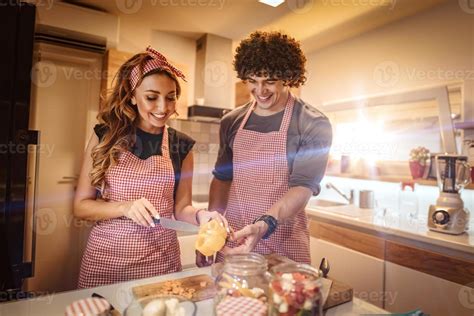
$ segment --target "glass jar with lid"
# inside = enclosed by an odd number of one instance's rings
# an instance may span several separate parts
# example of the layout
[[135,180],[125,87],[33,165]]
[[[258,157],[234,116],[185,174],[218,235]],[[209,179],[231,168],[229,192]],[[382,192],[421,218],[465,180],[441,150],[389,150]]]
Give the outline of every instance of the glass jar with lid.
[[268,315],[268,294],[269,274],[267,271],[267,261],[262,255],[254,253],[240,254],[229,255],[225,257],[222,268],[218,272],[216,279],[216,283],[217,293],[214,302],[216,316],[225,315],[228,310],[245,312],[249,310],[256,311],[253,315],[258,316]]
[[279,315],[289,315],[308,316],[323,315],[323,306],[321,290],[322,283],[319,275],[319,271],[310,265],[294,263],[284,263],[276,266],[271,269],[271,280],[269,284],[269,289],[270,297],[269,303],[270,315],[274,316]]

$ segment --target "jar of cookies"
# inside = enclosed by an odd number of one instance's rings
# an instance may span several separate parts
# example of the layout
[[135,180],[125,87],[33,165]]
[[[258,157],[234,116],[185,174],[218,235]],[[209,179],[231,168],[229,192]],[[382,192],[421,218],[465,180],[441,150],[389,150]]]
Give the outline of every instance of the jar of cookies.
[[269,275],[267,271],[267,261],[262,255],[254,253],[240,254],[229,255],[225,257],[222,269],[216,278],[217,294],[215,298],[215,313],[217,316],[228,315],[229,310],[246,312],[250,308],[254,311],[253,316],[268,315],[268,293]]

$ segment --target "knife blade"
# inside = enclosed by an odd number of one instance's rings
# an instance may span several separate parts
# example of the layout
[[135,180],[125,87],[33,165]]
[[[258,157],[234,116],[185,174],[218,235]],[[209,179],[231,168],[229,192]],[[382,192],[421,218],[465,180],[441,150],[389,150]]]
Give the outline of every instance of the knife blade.
[[159,224],[163,227],[169,229],[186,232],[196,232],[196,234],[199,230],[199,226],[195,225],[182,221],[174,220],[167,218],[162,218],[164,217],[159,218],[153,217],[153,220],[155,224]]

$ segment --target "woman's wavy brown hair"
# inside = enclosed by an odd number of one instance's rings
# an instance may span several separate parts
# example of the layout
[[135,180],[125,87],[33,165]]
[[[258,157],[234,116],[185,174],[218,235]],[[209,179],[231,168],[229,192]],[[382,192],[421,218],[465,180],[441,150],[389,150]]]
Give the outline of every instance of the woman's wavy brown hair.
[[[107,185],[105,179],[105,175],[109,168],[117,163],[120,152],[131,149],[135,143],[136,127],[139,117],[137,106],[132,104],[131,100],[134,94],[129,80],[132,69],[137,66],[143,74],[143,68],[147,60],[151,58],[147,53],[140,53],[135,55],[125,62],[119,69],[113,80],[113,88],[101,108],[97,118],[103,129],[104,133],[97,146],[92,149],[92,169],[90,173],[91,185],[99,190],[103,195]],[[176,92],[178,99],[181,92],[180,85],[175,75],[165,69],[156,69],[147,73],[141,78],[137,84],[137,88],[145,77],[155,74],[164,74],[176,82]]]

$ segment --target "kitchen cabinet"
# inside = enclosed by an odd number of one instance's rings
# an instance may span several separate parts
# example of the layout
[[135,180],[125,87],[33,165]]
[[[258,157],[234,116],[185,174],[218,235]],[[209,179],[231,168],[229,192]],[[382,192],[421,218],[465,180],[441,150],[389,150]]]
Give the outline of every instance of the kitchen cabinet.
[[357,251],[320,239],[314,237],[310,237],[310,246],[312,262],[313,266],[318,267],[323,257],[327,258],[330,264],[330,271],[329,275],[336,280],[343,280],[343,282],[353,287],[354,291],[354,296],[383,308],[383,292],[384,286],[383,282],[384,276],[384,261]]
[[387,294],[385,309],[391,312],[397,313],[401,313],[420,308],[425,313],[434,316],[454,315],[458,316],[474,314],[474,289],[424,273],[389,262],[385,262],[385,290]]
[[183,270],[185,270],[196,267],[195,262],[195,249],[194,245],[197,238],[197,234],[187,235],[182,235],[178,234],[178,238],[180,246],[181,262]]
[[[431,315],[474,315],[474,262],[470,249],[456,250],[448,243],[444,246],[429,244],[427,240],[423,241],[400,236],[402,228],[389,230],[376,224],[371,216],[352,219],[350,224],[341,216],[331,216],[327,212],[309,209],[310,225],[312,265],[318,266],[322,256],[328,258],[331,266],[330,276],[345,282],[354,287],[354,296],[373,303],[395,313],[404,313],[419,308]],[[428,231],[425,236],[439,242],[440,238],[470,245],[469,236],[432,235]],[[411,230],[413,236],[426,234],[417,230]],[[383,298],[384,306],[376,302],[378,297]],[[366,224],[371,222],[371,228]]]

